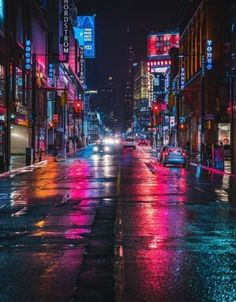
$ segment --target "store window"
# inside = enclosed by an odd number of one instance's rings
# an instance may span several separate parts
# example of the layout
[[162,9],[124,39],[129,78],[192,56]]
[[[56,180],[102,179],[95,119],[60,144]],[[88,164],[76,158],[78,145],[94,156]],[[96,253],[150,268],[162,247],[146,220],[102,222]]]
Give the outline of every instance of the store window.
[[15,97],[18,102],[23,103],[23,73],[21,69],[16,67],[16,77],[15,75],[16,81],[16,90]]
[[5,105],[5,70],[3,66],[1,64],[0,66],[0,105]]

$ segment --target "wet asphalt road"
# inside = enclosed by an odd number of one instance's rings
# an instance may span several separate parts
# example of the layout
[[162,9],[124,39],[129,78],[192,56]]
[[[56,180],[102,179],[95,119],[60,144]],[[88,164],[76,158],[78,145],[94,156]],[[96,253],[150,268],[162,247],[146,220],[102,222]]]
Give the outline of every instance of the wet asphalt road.
[[236,180],[223,175],[206,172],[194,168],[190,171],[174,167],[163,167],[157,164],[145,148],[136,151],[128,150],[113,156],[93,156],[90,149],[79,152],[72,158],[50,163],[46,166],[0,179],[0,302],[35,302],[42,301],[59,302],[122,301],[126,302],[161,301],[203,301],[230,302],[236,301]]

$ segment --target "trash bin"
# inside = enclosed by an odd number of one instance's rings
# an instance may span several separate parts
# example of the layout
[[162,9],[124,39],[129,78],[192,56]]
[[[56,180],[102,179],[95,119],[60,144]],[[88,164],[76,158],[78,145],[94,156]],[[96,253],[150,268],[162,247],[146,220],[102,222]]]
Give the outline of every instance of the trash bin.
[[26,148],[26,166],[29,166],[33,164],[33,149],[31,148]]

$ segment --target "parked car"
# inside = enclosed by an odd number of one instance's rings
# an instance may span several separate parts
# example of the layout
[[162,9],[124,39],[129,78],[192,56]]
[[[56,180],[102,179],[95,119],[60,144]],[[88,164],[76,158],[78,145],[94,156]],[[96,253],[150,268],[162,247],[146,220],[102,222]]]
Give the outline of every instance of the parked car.
[[123,142],[123,149],[128,148],[136,149],[136,142],[134,138],[126,138]]
[[165,166],[168,164],[173,164],[180,165],[185,168],[187,160],[187,155],[185,151],[182,147],[169,147],[164,151],[163,156],[162,162],[164,167]]
[[164,152],[168,149],[168,146],[162,146],[164,147],[157,148],[157,161],[161,163],[162,163],[163,157]]

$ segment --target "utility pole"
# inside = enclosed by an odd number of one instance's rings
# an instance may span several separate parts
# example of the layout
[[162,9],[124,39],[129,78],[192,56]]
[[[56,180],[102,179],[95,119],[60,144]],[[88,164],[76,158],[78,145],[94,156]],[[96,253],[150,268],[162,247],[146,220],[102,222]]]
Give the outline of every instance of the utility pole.
[[31,143],[31,147],[33,150],[33,164],[35,161],[35,142],[36,134],[35,136],[36,128],[36,54],[33,54],[32,57],[32,95],[32,115],[31,124],[32,128]]
[[4,170],[9,170],[10,165],[11,153],[11,119],[10,121],[11,107],[10,88],[10,44],[10,40],[8,37],[7,46],[6,65],[6,112],[6,118],[5,137],[5,155],[4,166]]
[[200,141],[200,160],[202,165],[204,161],[204,154],[205,136],[205,58],[203,53],[202,58],[202,63],[201,82],[201,94],[200,99],[201,97],[201,124]]

